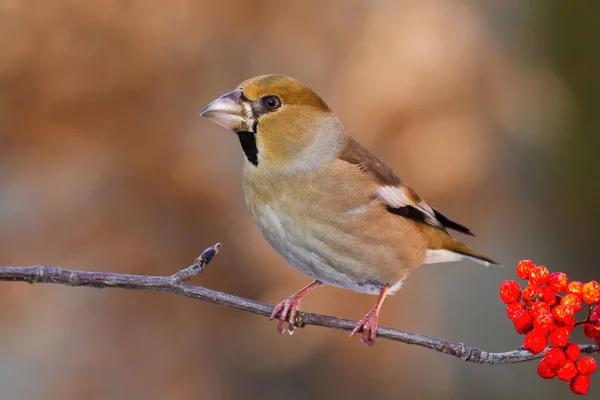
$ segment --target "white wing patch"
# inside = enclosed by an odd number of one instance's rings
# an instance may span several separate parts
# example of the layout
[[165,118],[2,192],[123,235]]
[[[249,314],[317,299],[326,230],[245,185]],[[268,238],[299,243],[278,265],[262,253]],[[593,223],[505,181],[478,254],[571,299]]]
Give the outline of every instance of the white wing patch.
[[404,189],[393,186],[381,186],[378,191],[379,196],[391,207],[396,208],[400,208],[410,206],[421,212],[424,216],[425,222],[433,226],[443,228],[443,225],[436,219],[434,210],[423,200],[415,204],[407,195]]

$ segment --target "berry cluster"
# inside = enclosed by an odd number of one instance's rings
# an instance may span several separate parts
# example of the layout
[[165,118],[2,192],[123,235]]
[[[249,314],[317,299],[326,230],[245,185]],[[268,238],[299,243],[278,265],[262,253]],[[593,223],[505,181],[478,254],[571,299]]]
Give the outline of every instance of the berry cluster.
[[[569,338],[575,327],[581,325],[587,338],[593,338],[596,344],[600,346],[600,283],[593,281],[584,284],[577,281],[569,281],[567,275],[561,272],[551,273],[543,266],[536,266],[531,260],[524,260],[519,263],[516,269],[517,277],[527,281],[527,286],[522,290],[518,282],[512,280],[504,281],[500,286],[500,297],[507,306],[507,314],[518,333],[525,335],[524,348],[533,354],[540,354],[550,345],[538,366],[538,375],[546,380],[556,377],[570,383],[570,390],[577,394],[586,394],[590,386],[590,377],[596,370],[596,360],[589,356],[581,357],[579,345],[569,342]],[[588,307],[588,316],[584,321],[576,322],[575,315],[584,308],[584,302]]]

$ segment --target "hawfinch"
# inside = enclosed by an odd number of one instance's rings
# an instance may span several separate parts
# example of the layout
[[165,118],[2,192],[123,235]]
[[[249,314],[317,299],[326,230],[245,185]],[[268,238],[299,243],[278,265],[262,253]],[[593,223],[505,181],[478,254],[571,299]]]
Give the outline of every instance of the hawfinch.
[[362,341],[372,346],[376,338],[378,314],[386,296],[398,290],[406,277],[421,264],[445,262],[469,259],[488,266],[496,262],[453,238],[448,231],[452,230],[472,235],[468,228],[449,219],[432,207],[407,185],[382,161],[346,133],[340,122],[323,100],[309,88],[294,79],[279,75],[266,75],[250,79],[206,106],[200,114],[236,133],[244,153],[243,180],[246,202],[256,224],[272,247],[294,268],[312,277],[314,281],[276,306],[269,318],[279,318],[278,331],[283,332],[287,321],[290,334],[294,331],[296,314],[302,297],[315,288],[325,284],[379,296],[376,304],[356,326],[350,336],[362,330]]

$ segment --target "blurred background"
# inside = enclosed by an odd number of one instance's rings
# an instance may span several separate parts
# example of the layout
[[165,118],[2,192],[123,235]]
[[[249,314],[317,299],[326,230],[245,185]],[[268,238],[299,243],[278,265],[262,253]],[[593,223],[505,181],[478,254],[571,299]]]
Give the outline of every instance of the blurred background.
[[[492,351],[514,350],[523,343],[507,318],[497,292],[501,280],[514,278],[514,264],[525,257],[582,281],[600,278],[597,258],[600,193],[600,124],[597,113],[600,102],[599,2],[529,1],[251,1],[51,1],[0,0],[0,265],[42,264],[82,270],[167,275],[188,265],[205,248],[220,240],[224,248],[211,266],[191,283],[273,304],[311,281],[291,268],[264,241],[245,208],[241,180],[242,154],[236,136],[197,115],[203,106],[249,77],[269,73],[288,74],[306,83],[326,100],[351,134],[383,159],[432,204],[478,234],[466,241],[508,267],[488,270],[471,263],[428,265],[416,271],[383,307],[381,325],[457,341]],[[442,399],[566,398],[571,396],[566,383],[538,379],[535,363],[507,366],[480,366],[416,347],[381,340],[371,349],[343,332],[313,327],[281,337],[265,318],[161,293],[0,283],[0,387],[2,399],[70,399],[405,398]],[[301,309],[357,320],[369,310],[376,298],[334,288],[323,288],[304,298]],[[600,380],[592,379],[591,399],[600,396]]]

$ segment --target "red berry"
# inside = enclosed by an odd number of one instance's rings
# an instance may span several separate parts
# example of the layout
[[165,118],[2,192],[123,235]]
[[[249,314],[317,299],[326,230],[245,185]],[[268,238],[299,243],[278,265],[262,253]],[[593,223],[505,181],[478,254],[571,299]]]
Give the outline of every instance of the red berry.
[[600,346],[600,337],[595,337],[594,340],[595,344],[598,346]]
[[563,305],[562,304],[556,306],[552,309],[552,313],[557,322],[561,322],[565,321],[568,317],[573,317],[574,313],[574,309],[572,307]]
[[590,318],[589,320],[592,322],[596,322],[600,320],[600,305],[596,306],[595,306],[591,313]]
[[556,368],[551,367],[546,359],[542,359],[538,365],[537,372],[540,377],[544,379],[551,379],[555,377],[556,375]]
[[511,319],[514,325],[516,331],[520,334],[525,334],[529,332],[533,329],[533,318],[531,314],[528,310],[521,310],[514,313]]
[[550,313],[551,315],[551,309],[549,305],[547,303],[543,302],[536,302],[532,303],[529,310],[534,318],[536,318],[541,314]]
[[581,282],[577,281],[572,281],[568,284],[567,289],[567,293],[571,293],[580,296],[584,295],[583,294],[583,285]]
[[501,283],[500,288],[500,296],[502,300],[505,304],[508,304],[519,301],[521,296],[521,289],[519,284],[515,281],[511,280],[508,280]]
[[575,317],[571,316],[568,317],[567,317],[562,321],[555,321],[555,322],[557,326],[566,327],[570,333],[571,332],[572,332],[575,326],[576,322]]
[[556,304],[557,303],[556,296],[555,292],[549,287],[547,286],[543,286],[540,288],[541,294],[541,300],[551,306]]
[[597,366],[596,361],[593,357],[589,356],[586,356],[581,358],[577,364],[577,367],[580,374],[585,375],[591,375],[596,372]]
[[544,358],[548,363],[549,366],[555,369],[562,367],[566,363],[567,359],[565,354],[562,349],[554,347],[546,351]]
[[568,278],[566,274],[561,272],[556,272],[551,274],[549,278],[548,285],[555,293],[559,293],[564,292],[567,288],[568,282]]
[[519,262],[516,268],[516,272],[517,276],[521,279],[526,280],[529,278],[531,270],[536,267],[534,263],[530,260],[524,260]]
[[570,333],[567,327],[557,327],[554,331],[549,334],[549,340],[552,345],[556,347],[565,347],[568,342]]
[[591,381],[589,376],[582,375],[578,375],[570,382],[569,387],[572,392],[576,394],[584,395],[588,392],[590,385]]
[[561,380],[566,381],[571,381],[578,373],[577,367],[573,361],[571,360],[567,360],[563,366],[558,369],[557,374],[557,375]]
[[577,361],[580,357],[581,353],[580,349],[578,345],[574,343],[571,343],[566,346],[565,351],[566,356],[573,361]]
[[542,296],[542,294],[540,288],[536,286],[528,285],[522,292],[522,298],[525,304],[529,306],[532,303],[540,300]]
[[524,348],[528,351],[533,354],[538,354],[542,352],[546,348],[548,344],[547,333],[543,330],[539,329],[535,329],[528,333],[525,337],[524,344]]
[[587,338],[600,338],[600,326],[597,324],[587,323],[583,323],[582,327],[584,334]]
[[570,293],[565,295],[562,299],[560,303],[562,305],[569,306],[573,308],[575,313],[579,311],[583,307],[583,303],[582,298],[574,294]]
[[540,266],[532,269],[530,273],[529,280],[529,285],[540,286],[545,284],[549,281],[550,274],[548,270],[545,266]]
[[523,303],[519,302],[513,302],[515,303],[508,304],[506,308],[507,315],[512,321],[513,316],[517,311],[524,310],[525,306]]
[[585,336],[589,338],[593,338],[600,337],[600,306],[596,306],[593,310],[588,320],[589,322],[583,324],[582,326]]
[[586,303],[590,304],[596,304],[600,303],[600,284],[596,281],[591,281],[583,285],[583,299]]
[[553,331],[556,327],[554,323],[554,319],[551,313],[540,313],[534,320],[534,328],[538,328],[543,330],[547,332],[549,332]]

